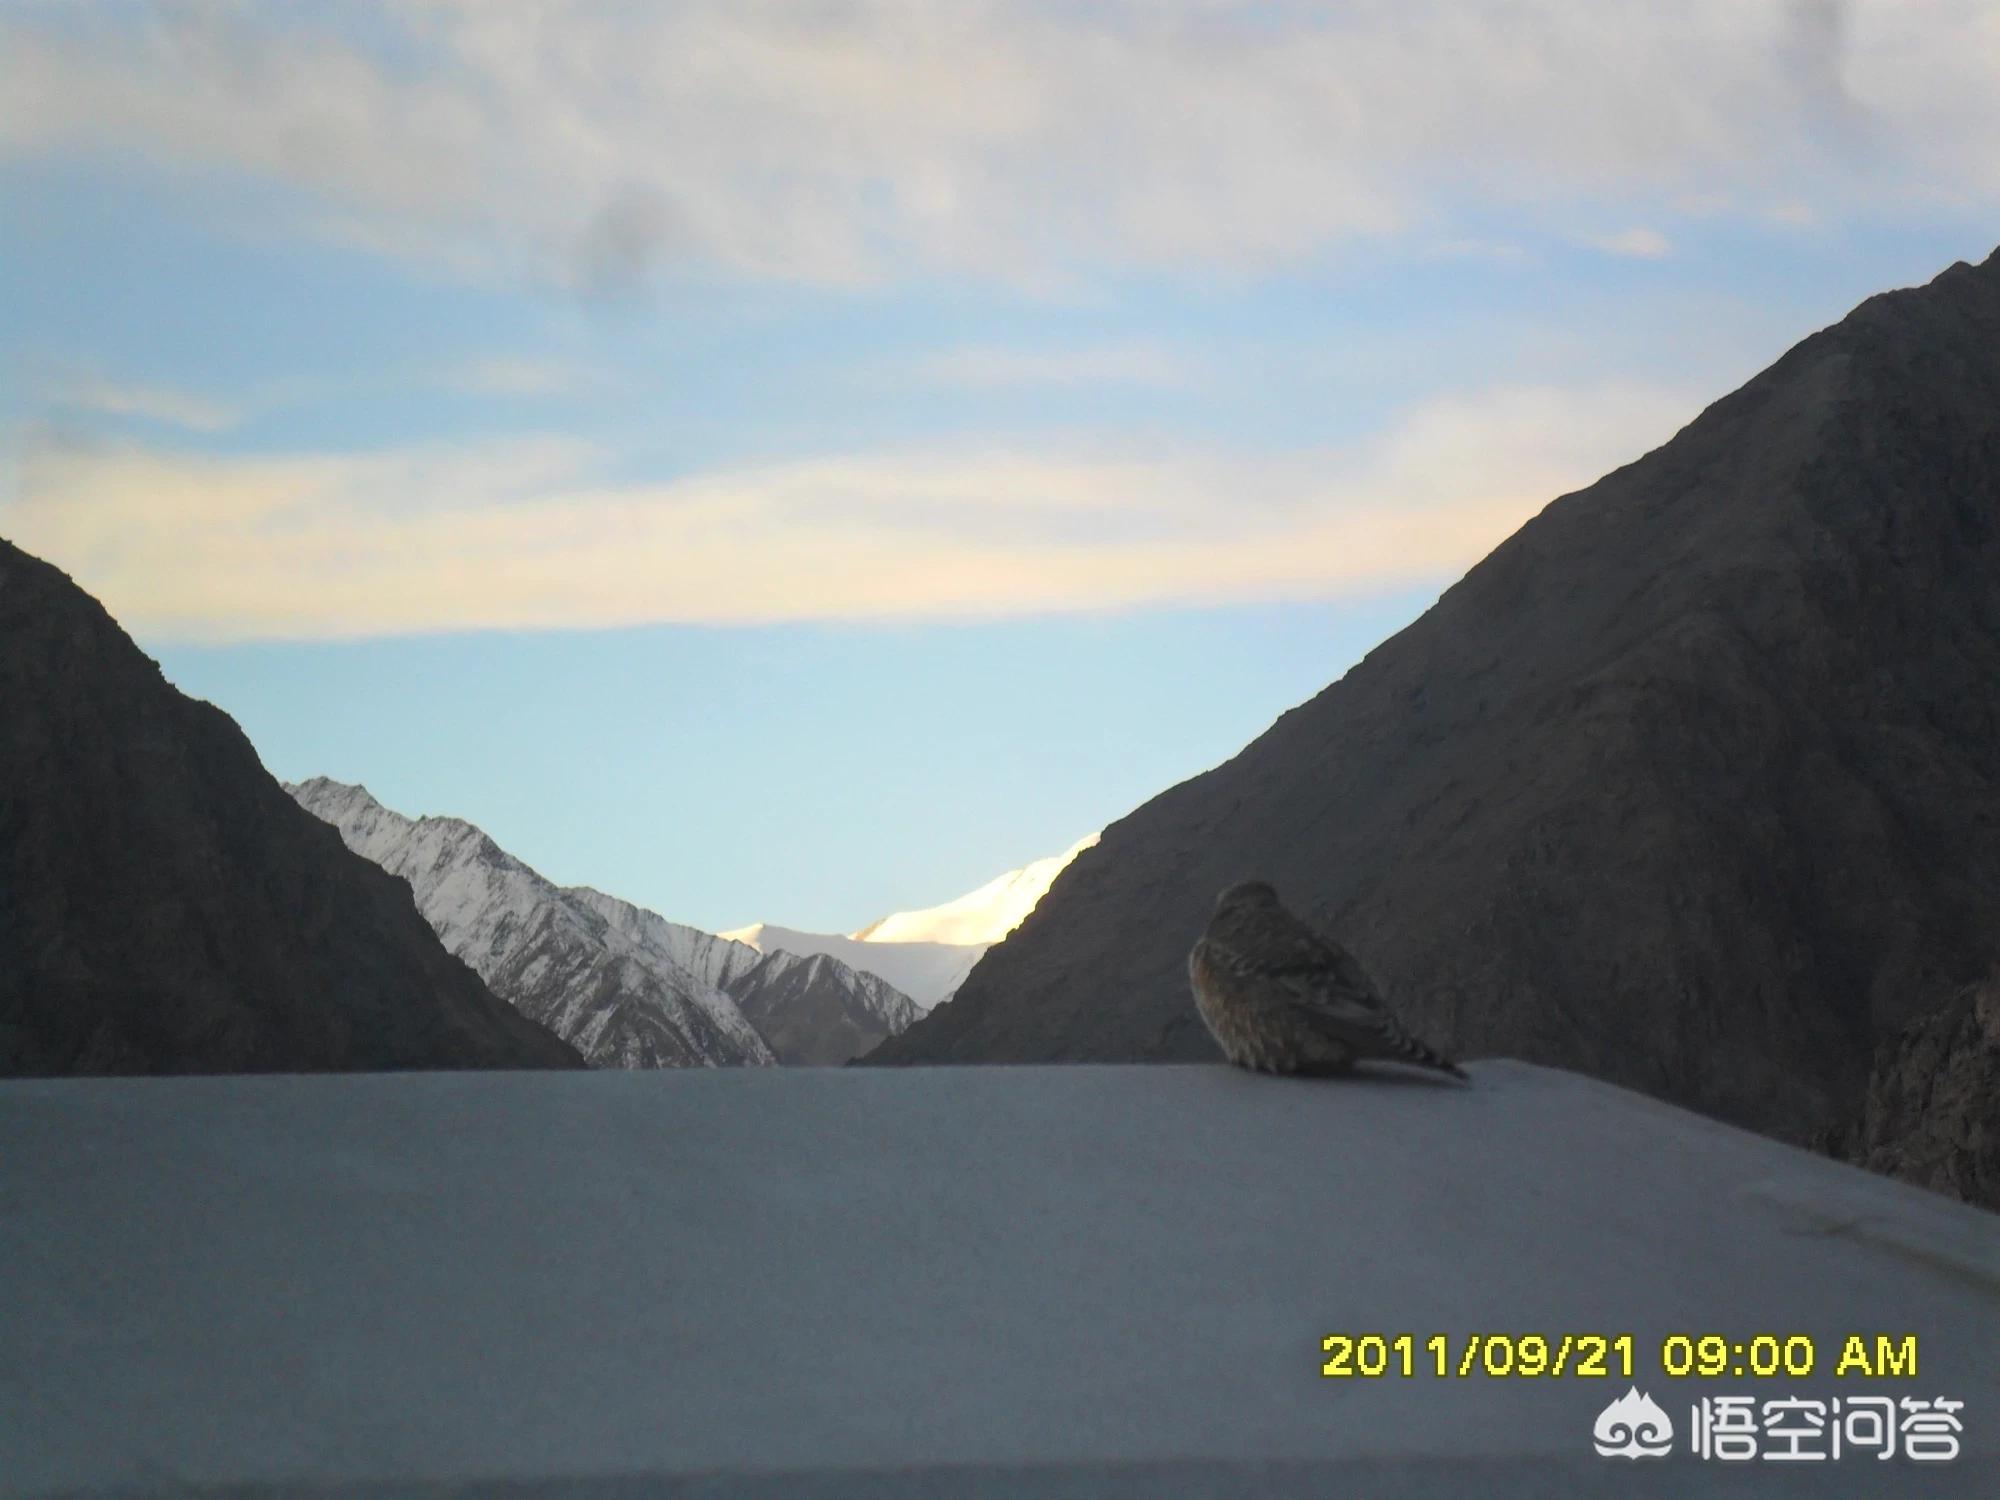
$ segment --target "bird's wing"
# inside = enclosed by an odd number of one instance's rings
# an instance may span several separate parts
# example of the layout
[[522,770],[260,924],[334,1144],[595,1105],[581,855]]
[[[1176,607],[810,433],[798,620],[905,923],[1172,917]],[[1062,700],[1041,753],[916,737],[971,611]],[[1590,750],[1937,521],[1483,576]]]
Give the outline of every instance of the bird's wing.
[[1300,927],[1296,933],[1260,932],[1254,944],[1241,946],[1210,935],[1198,943],[1190,958],[1200,953],[1204,962],[1259,992],[1268,1003],[1300,1008],[1330,1017],[1386,1014],[1378,994],[1360,966],[1347,952]]
[[1270,934],[1270,987],[1277,1001],[1300,1013],[1313,1026],[1333,1033],[1364,1057],[1393,1058],[1465,1077],[1456,1064],[1416,1040],[1382,1001],[1382,996],[1352,953],[1295,919],[1286,921],[1282,934]]
[[1264,1003],[1292,1011],[1313,1027],[1347,1042],[1358,1055],[1398,1059],[1464,1077],[1461,1069],[1413,1037],[1388,1010],[1365,971],[1345,948],[1285,913],[1244,941],[1242,949],[1208,939],[1206,961],[1223,967],[1261,996]]
[[[1466,1075],[1458,1066],[1417,1039],[1384,1006],[1363,975],[1360,989],[1327,971],[1317,978],[1302,974],[1278,981],[1279,1000],[1322,1034],[1330,1034],[1352,1048],[1356,1056],[1389,1058],[1441,1071],[1463,1079]],[[1350,957],[1346,963],[1359,976],[1358,967]]]
[[1307,984],[1288,987],[1294,1003],[1316,1028],[1333,1035],[1354,1048],[1357,1055],[1388,1058],[1443,1072],[1464,1080],[1467,1074],[1456,1064],[1416,1038],[1383,1005],[1370,986],[1363,994],[1345,983],[1328,981],[1315,986]]
[[1384,1010],[1383,1003],[1371,980],[1356,960],[1341,945],[1318,934],[1303,923],[1288,917],[1280,924],[1274,924],[1258,944],[1265,971],[1280,986],[1296,995],[1299,1002],[1315,1008]]

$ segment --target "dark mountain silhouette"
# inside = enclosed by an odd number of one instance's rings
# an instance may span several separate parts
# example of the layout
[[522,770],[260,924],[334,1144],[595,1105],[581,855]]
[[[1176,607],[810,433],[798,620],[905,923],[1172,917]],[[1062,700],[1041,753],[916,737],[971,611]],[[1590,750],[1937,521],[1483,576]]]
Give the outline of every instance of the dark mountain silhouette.
[[1879,1050],[1860,1122],[1840,1139],[1842,1153],[1871,1167],[2000,1210],[2000,972],[1984,983],[1965,988],[1936,1011],[1928,1012]]
[[0,1074],[159,1073],[462,1067],[582,1067],[573,1049],[493,996],[473,972],[444,950],[417,912],[408,886],[345,849],[337,832],[298,806],[262,767],[249,743],[225,713],[178,693],[99,605],[56,569],[0,540]]
[[[1503,1054],[1580,1069],[1768,1132],[1886,1162],[1895,1142],[1866,1134],[1861,1117],[1877,1067],[1908,1067],[1906,1033],[1980,977],[2000,952],[2000,253],[1980,267],[1957,264],[1925,287],[1876,296],[1705,412],[1661,449],[1546,508],[1399,634],[1224,765],[1169,790],[1113,826],[1061,876],[1028,921],[980,962],[954,1000],[869,1055],[872,1062],[1198,1059],[1215,1055],[1189,1001],[1183,961],[1219,887],[1257,874],[1354,950],[1413,1029],[1462,1056]],[[1900,1117],[1878,1086],[1877,1131]]]

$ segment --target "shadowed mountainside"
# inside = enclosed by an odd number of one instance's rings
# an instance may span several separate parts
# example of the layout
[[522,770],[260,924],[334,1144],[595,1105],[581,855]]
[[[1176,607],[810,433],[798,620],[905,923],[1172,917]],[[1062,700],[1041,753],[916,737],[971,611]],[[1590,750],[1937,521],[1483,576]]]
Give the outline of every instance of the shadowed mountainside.
[[1843,1155],[1876,1169],[2000,1211],[2000,972],[1982,984],[1964,988],[1939,1009],[1924,1016],[1880,1049],[1860,1122],[1843,1143]]
[[[2000,335],[2000,253],[1978,268],[1958,263],[1925,287],[1876,296],[1707,410],[1664,447],[1547,507],[1407,628],[1224,765],[1170,789],[1113,826],[1059,878],[1026,924],[982,960],[953,1001],[870,1054],[871,1063],[1192,1059],[1215,1055],[1189,1001],[1183,963],[1218,888],[1254,873],[1353,949],[1415,1031],[1464,1056],[1507,1055],[1577,1069],[1794,1140],[1854,1144],[1877,1052],[2000,957]],[[1864,1156],[1888,1162],[1899,1115],[1884,1105]]]
[[338,833],[299,807],[265,771],[248,741],[225,713],[178,693],[99,605],[55,568],[0,540],[0,1074],[157,1073],[495,1067],[581,1067],[574,1050],[491,994],[474,973],[442,948],[415,909],[408,886],[345,849]]

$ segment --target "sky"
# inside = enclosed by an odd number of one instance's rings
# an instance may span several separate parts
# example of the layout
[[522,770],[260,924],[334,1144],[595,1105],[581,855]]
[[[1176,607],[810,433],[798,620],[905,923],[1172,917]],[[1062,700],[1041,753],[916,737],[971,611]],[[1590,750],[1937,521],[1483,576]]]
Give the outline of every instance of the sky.
[[13,3],[0,4],[0,534],[71,572],[183,688],[233,714],[276,775],[361,781],[398,811],[463,815],[557,881],[593,884],[695,925],[851,930],[892,910],[932,905],[1070,843],[1231,754],[1418,614],[1465,568],[1549,501],[1660,444],[1704,407],[1872,292],[1920,281],[2000,244],[2000,9],[1979,0],[1470,0],[683,3]]

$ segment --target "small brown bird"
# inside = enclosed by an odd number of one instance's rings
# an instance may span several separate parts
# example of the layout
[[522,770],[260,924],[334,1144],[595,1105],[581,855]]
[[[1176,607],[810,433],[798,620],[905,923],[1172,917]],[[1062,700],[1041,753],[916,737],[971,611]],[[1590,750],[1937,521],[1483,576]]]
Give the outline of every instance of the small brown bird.
[[1207,929],[1189,953],[1189,973],[1197,1009],[1229,1061],[1245,1068],[1273,1073],[1326,1074],[1346,1072],[1356,1060],[1384,1058],[1467,1078],[1458,1066],[1415,1039],[1390,1015],[1361,966],[1340,945],[1320,936],[1284,908],[1270,884],[1251,880],[1222,891]]

